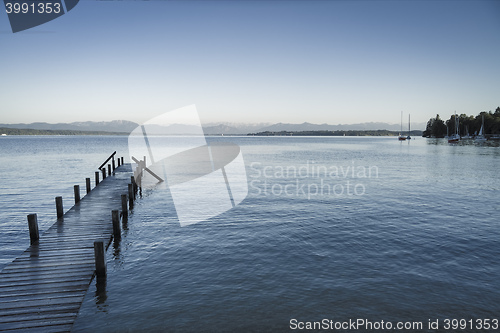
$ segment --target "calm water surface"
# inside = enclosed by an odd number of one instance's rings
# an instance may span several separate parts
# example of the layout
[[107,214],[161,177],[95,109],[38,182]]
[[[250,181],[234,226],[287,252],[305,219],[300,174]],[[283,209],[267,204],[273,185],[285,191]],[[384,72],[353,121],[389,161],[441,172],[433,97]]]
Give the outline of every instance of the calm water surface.
[[[168,189],[161,186],[144,192],[124,228],[122,242],[107,250],[108,276],[105,291],[98,291],[93,281],[74,327],[74,332],[227,332],[244,331],[277,332],[290,330],[290,320],[319,321],[325,318],[340,322],[361,318],[373,321],[413,321],[427,324],[428,320],[451,318],[463,319],[498,318],[500,311],[500,231],[498,219],[500,192],[499,174],[500,148],[495,145],[450,145],[440,140],[422,139],[401,143],[394,138],[246,137],[214,138],[210,141],[228,140],[242,146],[249,183],[249,195],[238,207],[202,223],[180,228]],[[67,210],[72,199],[72,186],[93,175],[95,168],[115,149],[126,155],[126,137],[11,137],[0,140],[1,166],[0,218],[1,258],[4,265],[29,244],[25,214],[38,211],[45,229],[55,220],[54,195],[64,195]]]

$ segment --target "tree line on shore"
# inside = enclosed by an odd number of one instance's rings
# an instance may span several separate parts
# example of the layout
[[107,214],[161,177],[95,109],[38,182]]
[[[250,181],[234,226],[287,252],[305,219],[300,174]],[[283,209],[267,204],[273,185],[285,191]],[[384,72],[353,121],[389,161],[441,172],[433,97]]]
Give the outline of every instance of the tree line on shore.
[[436,117],[430,119],[427,123],[426,129],[422,134],[423,137],[429,137],[442,138],[455,132],[456,125],[455,121],[458,121],[459,134],[463,136],[467,134],[473,136],[479,133],[482,123],[483,115],[484,117],[484,128],[483,130],[485,135],[500,135],[500,107],[497,107],[495,112],[489,111],[483,111],[475,116],[463,114],[457,115],[456,120],[455,119],[455,114],[451,115],[449,119],[445,121],[437,114]]

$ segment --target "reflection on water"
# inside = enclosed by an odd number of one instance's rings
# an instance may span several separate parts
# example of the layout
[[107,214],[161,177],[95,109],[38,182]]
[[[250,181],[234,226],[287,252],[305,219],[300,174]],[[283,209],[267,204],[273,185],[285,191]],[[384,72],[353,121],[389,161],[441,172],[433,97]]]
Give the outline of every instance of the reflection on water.
[[426,139],[422,139],[428,144],[433,145],[442,145],[461,146],[465,146],[488,147],[500,147],[500,140],[477,141],[472,139],[463,139],[457,142],[452,143],[448,143],[447,139],[443,138],[430,138]]
[[106,287],[106,283],[107,283],[105,278],[96,278],[95,285],[95,304],[97,305],[97,309],[101,312],[107,312],[107,306],[106,302],[107,298]]

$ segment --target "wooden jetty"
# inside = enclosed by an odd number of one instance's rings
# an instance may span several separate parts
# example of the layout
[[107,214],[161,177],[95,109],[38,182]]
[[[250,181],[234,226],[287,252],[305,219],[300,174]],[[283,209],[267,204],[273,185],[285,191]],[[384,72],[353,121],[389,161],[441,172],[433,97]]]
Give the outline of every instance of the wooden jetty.
[[[108,177],[99,181],[100,172],[96,172],[95,178],[97,185],[91,191],[89,177],[86,181],[87,193],[83,198],[79,198],[80,191],[75,185],[75,205],[63,215],[61,197],[56,198],[58,220],[39,238],[35,214],[27,216],[30,227],[31,246],[0,272],[0,331],[29,332],[70,332],[88,288],[96,272],[96,263],[98,276],[105,274],[105,250],[109,245],[115,232],[115,239],[119,239],[120,227],[120,216],[125,216],[135,197],[134,189],[132,172],[130,164],[123,164],[123,158],[118,159],[118,167],[115,168],[114,154],[99,168],[106,177],[106,163],[112,158],[112,165],[108,163]],[[122,214],[117,213],[120,208]]]

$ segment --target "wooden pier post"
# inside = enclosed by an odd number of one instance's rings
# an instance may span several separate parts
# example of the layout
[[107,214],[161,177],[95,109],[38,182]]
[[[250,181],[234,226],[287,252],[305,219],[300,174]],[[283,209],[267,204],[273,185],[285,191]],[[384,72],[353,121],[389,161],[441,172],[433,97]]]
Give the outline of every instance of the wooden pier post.
[[28,215],[27,216],[29,229],[30,237],[30,244],[33,244],[38,241],[39,237],[39,233],[37,221],[37,214],[30,214]]
[[96,275],[98,279],[101,278],[101,279],[106,277],[106,269],[105,250],[103,241],[94,241],[94,247],[95,265],[95,269]]
[[103,181],[106,177],[106,168],[102,168],[101,171],[102,171]]
[[108,175],[111,176],[112,172],[111,168],[111,164],[108,164]]
[[77,204],[80,200],[80,189],[79,185],[74,185],[74,192],[75,204]]
[[88,194],[91,190],[91,183],[90,178],[86,178],[86,193]]
[[119,157],[117,161],[118,167],[122,166],[121,165],[121,162],[120,164],[121,160]]
[[128,190],[129,204],[129,208],[132,209],[133,209],[134,192],[133,188],[133,184],[128,184]]
[[63,217],[64,214],[63,209],[63,201],[61,196],[57,196],[59,197],[55,197],[56,207],[57,218],[59,218]]
[[119,240],[121,239],[121,235],[120,218],[119,210],[112,210],[112,214],[113,232],[114,238],[115,240]]
[[116,168],[115,165],[115,159],[113,155],[112,162],[112,168],[114,172]]
[[124,157],[121,157],[121,163],[123,166],[124,162]]
[[97,170],[95,173],[95,181],[96,187],[99,183],[99,173]]
[[133,188],[134,198],[137,193],[137,189],[138,190],[137,184],[135,180],[135,177],[133,176],[131,176],[131,183],[133,184]]
[[123,194],[122,193],[121,198],[122,211],[124,215],[128,214],[128,211],[127,194]]

